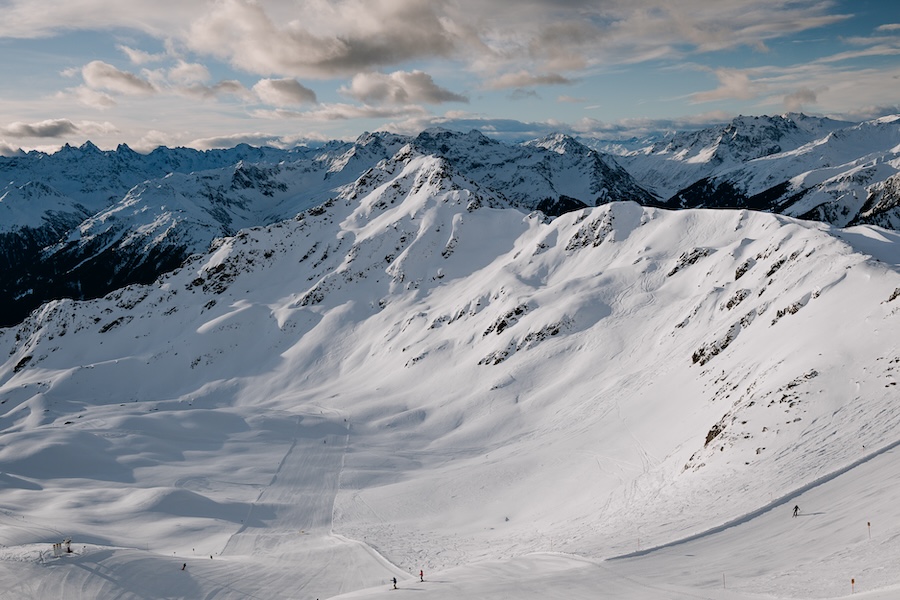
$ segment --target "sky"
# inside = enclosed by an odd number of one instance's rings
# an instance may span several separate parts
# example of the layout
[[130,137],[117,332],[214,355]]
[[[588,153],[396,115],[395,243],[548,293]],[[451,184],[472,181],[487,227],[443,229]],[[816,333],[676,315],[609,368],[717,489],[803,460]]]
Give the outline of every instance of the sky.
[[34,149],[49,151],[90,140],[104,149],[124,143],[143,153],[159,145],[216,148],[245,143],[288,147],[311,140],[352,139],[365,131],[386,130],[411,134],[435,126],[464,130],[477,129],[499,138],[528,139],[557,131],[609,140],[722,123],[735,116],[799,112],[858,120],[900,112],[900,6],[893,0],[496,0],[156,0],[0,0],[0,155]]

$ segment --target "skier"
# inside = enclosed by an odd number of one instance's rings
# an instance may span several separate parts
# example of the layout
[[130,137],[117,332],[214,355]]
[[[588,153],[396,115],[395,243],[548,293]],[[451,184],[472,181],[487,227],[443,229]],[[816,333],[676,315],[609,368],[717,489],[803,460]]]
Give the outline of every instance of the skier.
[[424,582],[424,574],[423,570],[420,570],[420,574],[419,572],[420,578],[420,582]]
[[793,510],[793,517],[797,517],[799,514],[800,510],[798,505],[795,505],[794,509]]
[[393,577],[392,581],[393,583],[393,589],[397,589],[397,581],[396,577]]

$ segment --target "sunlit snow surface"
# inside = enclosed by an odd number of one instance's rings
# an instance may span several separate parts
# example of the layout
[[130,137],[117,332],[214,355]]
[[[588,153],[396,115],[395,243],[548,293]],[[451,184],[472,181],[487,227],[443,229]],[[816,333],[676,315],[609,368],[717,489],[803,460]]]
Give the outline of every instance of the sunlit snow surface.
[[[402,152],[324,207],[265,229],[246,230],[152,286],[128,288],[95,302],[51,302],[20,326],[0,333],[0,598],[371,598],[415,592],[416,598],[523,598],[722,599],[859,597],[885,599],[900,596],[898,479],[900,250],[895,234],[871,228],[843,231],[768,214],[731,211],[661,211],[621,202],[546,219],[495,206],[491,195],[453,173],[441,159]],[[73,552],[53,557],[53,544],[68,538]]]

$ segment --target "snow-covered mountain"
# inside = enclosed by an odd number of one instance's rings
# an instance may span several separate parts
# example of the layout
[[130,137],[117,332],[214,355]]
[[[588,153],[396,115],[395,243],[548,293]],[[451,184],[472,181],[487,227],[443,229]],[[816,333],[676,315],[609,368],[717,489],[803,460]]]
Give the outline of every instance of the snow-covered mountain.
[[335,142],[320,147],[283,150],[242,146],[227,151],[205,152],[159,149],[144,157],[123,146],[114,152],[102,152],[88,143],[78,149],[67,147],[53,156],[36,153],[0,161],[0,168],[9,182],[0,196],[0,212],[3,218],[0,234],[0,256],[6,275],[0,293],[0,324],[12,325],[46,300],[64,297],[94,298],[130,283],[146,283],[181,264],[191,253],[205,251],[215,237],[233,235],[241,229],[278,222],[338,195],[342,186],[353,183],[379,162],[390,158],[407,143],[448,160],[454,167],[507,203],[527,212],[538,208],[551,215],[612,200],[652,200],[611,158],[604,157],[569,138],[550,139],[530,145],[511,146],[492,141],[477,132],[462,134],[432,129],[414,138],[386,133],[364,134],[354,144]]
[[[448,157],[409,142],[326,202],[290,219],[223,238],[150,286],[129,286],[97,300],[49,302],[16,327],[0,330],[0,585],[21,597],[48,597],[74,591],[84,597],[314,597],[376,598],[388,593],[392,576],[424,598],[596,598],[599,588],[626,599],[679,598],[833,597],[850,593],[850,578],[878,600],[896,592],[900,508],[896,504],[900,290],[900,234],[868,225],[847,229],[747,210],[664,210],[621,201],[568,212],[554,219],[521,210]],[[75,552],[53,557],[50,544],[69,537]],[[285,164],[259,181],[280,181]],[[802,506],[802,519],[790,519],[792,505]]]
[[677,133],[636,149],[624,150],[619,158],[632,175],[663,199],[667,199],[696,182],[740,166],[752,160],[792,150],[826,136],[832,131],[853,125],[852,123],[791,113],[783,116],[741,116],[722,126]]
[[839,226],[867,223],[894,229],[900,228],[900,213],[883,192],[891,187],[889,181],[900,169],[900,117],[893,116],[855,124],[791,114],[780,117],[740,117],[721,129],[710,129],[677,135],[671,139],[628,152],[619,158],[638,182],[665,199],[660,205],[673,208],[714,207],[750,208],[826,222]]
[[[345,150],[347,145],[331,144],[321,149],[301,148],[285,151],[241,145],[228,150],[200,152],[184,148],[159,148],[147,155],[142,155],[121,144],[115,151],[101,151],[89,142],[78,148],[67,146],[53,155],[36,152],[8,158],[0,157],[0,168],[5,184],[0,190],[0,269],[4,274],[0,286],[0,324],[7,325],[21,320],[28,312],[48,299],[63,297],[95,297],[129,283],[151,281],[161,273],[178,266],[185,257],[184,251],[202,246],[203,240],[188,240],[186,245],[161,244],[143,248],[137,253],[119,252],[122,236],[142,236],[151,223],[145,218],[122,219],[129,206],[136,206],[128,191],[141,183],[176,175],[232,167],[245,161],[250,164],[265,163]],[[135,213],[148,217],[166,212],[165,206],[143,206]],[[191,212],[204,209],[198,204]]]

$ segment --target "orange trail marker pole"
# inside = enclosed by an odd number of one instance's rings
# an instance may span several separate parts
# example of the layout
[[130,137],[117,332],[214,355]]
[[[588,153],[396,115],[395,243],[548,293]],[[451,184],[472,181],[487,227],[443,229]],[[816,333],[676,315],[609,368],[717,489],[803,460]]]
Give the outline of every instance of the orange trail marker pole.
[[851,594],[853,594],[855,590],[855,578],[851,578]]

